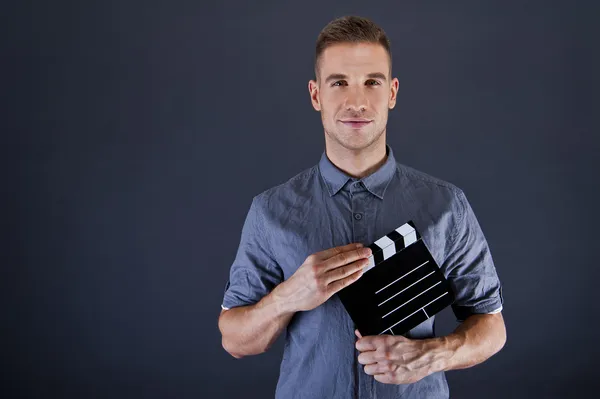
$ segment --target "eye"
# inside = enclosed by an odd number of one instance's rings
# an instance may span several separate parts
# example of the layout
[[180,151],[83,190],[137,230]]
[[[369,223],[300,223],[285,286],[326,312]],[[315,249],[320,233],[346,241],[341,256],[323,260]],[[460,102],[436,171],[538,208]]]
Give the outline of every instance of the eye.
[[376,84],[374,85],[380,85],[380,83],[378,81],[374,80],[370,80],[366,82],[372,82]]
[[339,83],[345,82],[341,80],[342,81],[337,81],[332,84],[332,86],[337,86],[338,82]]

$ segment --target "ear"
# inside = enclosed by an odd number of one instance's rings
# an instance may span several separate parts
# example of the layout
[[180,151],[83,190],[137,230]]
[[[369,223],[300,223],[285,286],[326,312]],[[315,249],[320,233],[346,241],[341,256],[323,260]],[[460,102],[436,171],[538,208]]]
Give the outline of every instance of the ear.
[[308,83],[308,89],[310,94],[311,100],[313,107],[316,111],[321,111],[321,108],[319,96],[318,85],[316,81],[311,79]]
[[388,105],[389,109],[393,109],[394,108],[396,104],[397,96],[399,85],[399,80],[396,78],[394,78],[391,83],[390,94]]

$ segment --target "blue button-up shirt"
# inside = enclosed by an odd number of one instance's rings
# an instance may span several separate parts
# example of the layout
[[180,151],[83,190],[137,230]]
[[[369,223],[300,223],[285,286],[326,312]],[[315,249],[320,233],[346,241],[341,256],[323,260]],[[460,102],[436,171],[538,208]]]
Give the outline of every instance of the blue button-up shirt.
[[[349,176],[334,165],[323,152],[320,161],[282,184],[264,191],[253,198],[242,229],[240,242],[226,286],[222,305],[223,309],[254,304],[270,292],[274,287],[292,276],[310,254],[356,241],[368,245],[411,219],[429,250],[453,288],[456,299],[452,308],[459,322],[472,314],[500,312],[503,302],[501,286],[486,239],[463,191],[454,185],[397,162],[390,146],[386,144],[387,160],[376,172],[359,179]],[[354,324],[336,294],[313,310],[295,313],[285,331],[285,345],[275,397],[284,399],[301,398],[448,398],[449,390],[444,372],[434,373],[413,384],[394,385],[377,382],[371,375],[366,374],[357,359],[359,353],[355,347]],[[406,336],[415,339],[433,337],[435,315],[410,331]]]

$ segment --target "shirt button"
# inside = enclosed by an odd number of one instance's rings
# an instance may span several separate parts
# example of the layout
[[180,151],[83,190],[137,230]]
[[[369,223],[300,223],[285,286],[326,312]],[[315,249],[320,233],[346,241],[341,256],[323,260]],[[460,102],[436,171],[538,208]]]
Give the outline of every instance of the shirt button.
[[361,220],[362,218],[362,214],[360,213],[356,213],[355,212],[354,217],[357,220]]

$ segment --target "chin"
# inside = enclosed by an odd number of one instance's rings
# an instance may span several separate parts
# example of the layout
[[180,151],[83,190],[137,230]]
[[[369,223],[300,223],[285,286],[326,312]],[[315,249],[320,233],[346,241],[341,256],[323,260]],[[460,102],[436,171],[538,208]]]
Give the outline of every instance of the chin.
[[377,138],[372,131],[365,131],[355,130],[350,132],[344,131],[337,131],[329,131],[328,136],[340,146],[349,150],[355,151],[364,149],[370,146],[375,142]]
[[367,140],[361,139],[357,140],[343,140],[339,142],[346,148],[350,150],[360,150],[369,147],[372,143],[373,142]]

